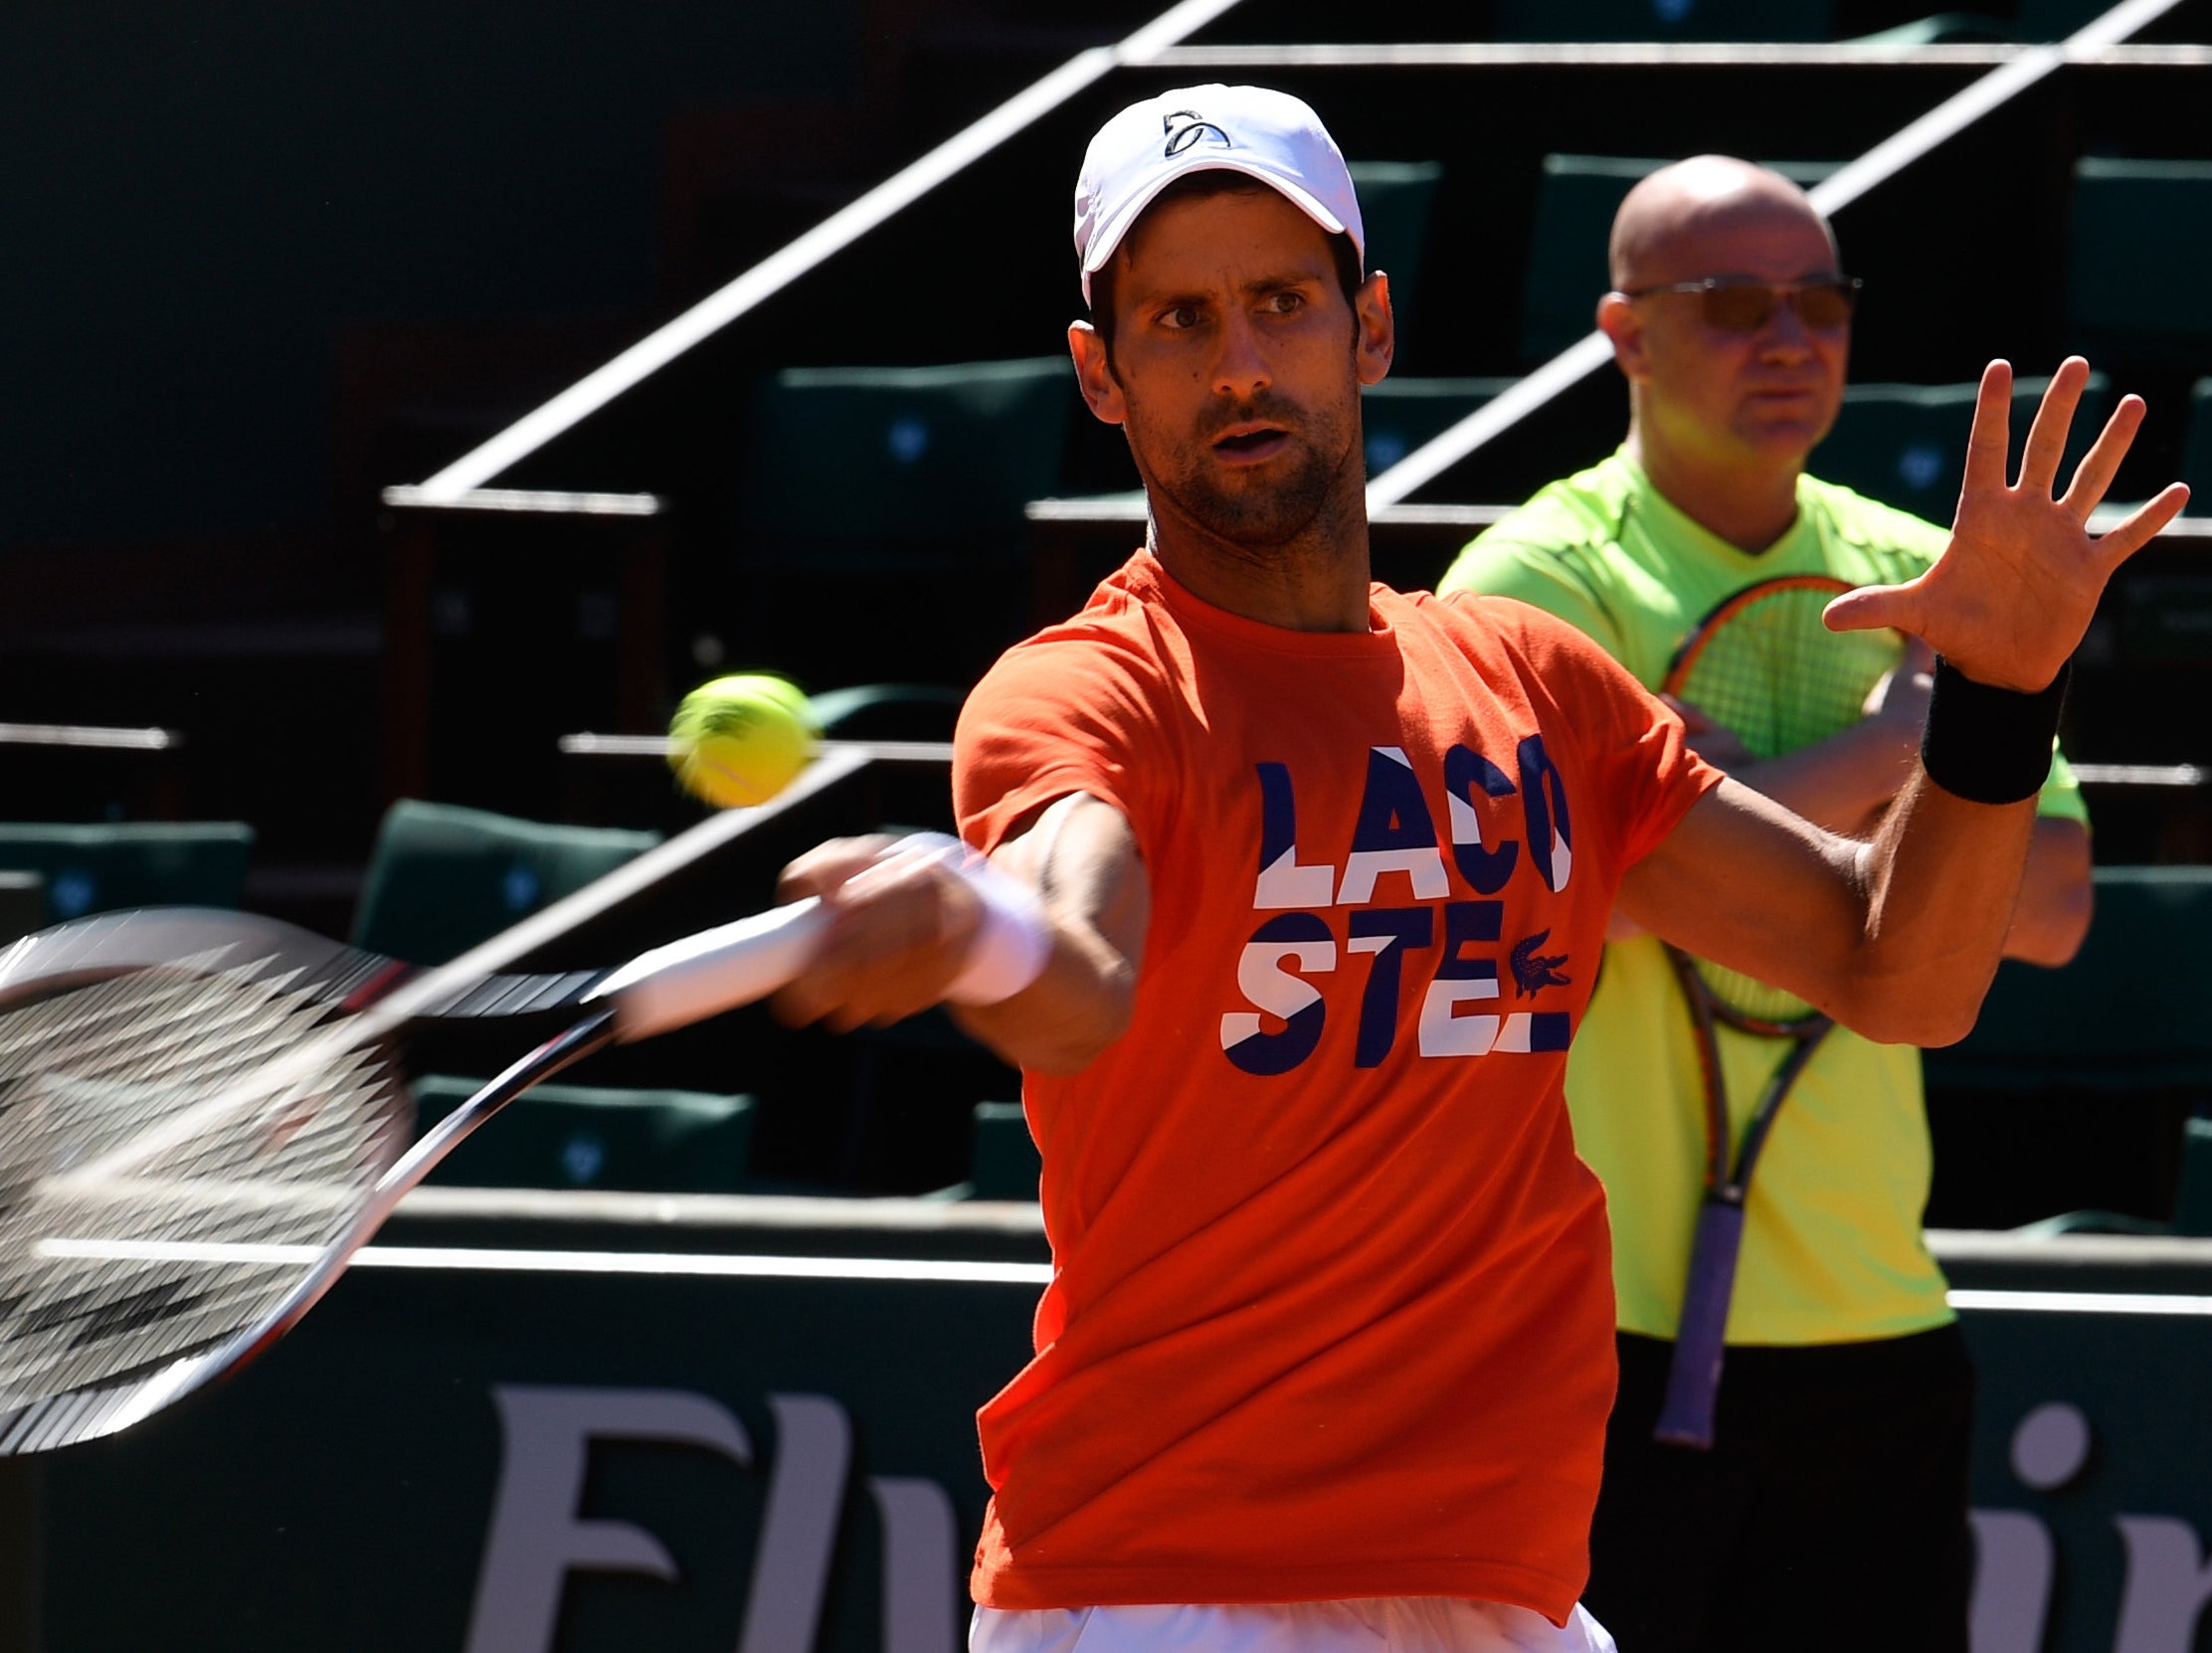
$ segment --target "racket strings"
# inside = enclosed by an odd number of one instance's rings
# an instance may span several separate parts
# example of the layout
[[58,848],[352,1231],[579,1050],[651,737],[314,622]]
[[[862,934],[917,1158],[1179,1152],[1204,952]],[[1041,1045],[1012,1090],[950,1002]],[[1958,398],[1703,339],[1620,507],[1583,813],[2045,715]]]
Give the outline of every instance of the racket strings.
[[[331,1010],[317,995],[257,977],[251,964],[210,976],[183,969],[146,970],[71,991],[0,1015],[0,1114],[9,1151],[0,1173],[0,1418],[104,1390],[108,1400],[188,1355],[223,1344],[272,1314],[296,1286],[317,1254],[341,1235],[401,1141],[406,1099],[382,1051],[321,1037]],[[302,1047],[319,1052],[312,1064],[295,1059]]]
[[[1835,735],[1861,721],[1873,688],[1903,657],[1902,640],[1893,632],[1830,633],[1820,617],[1843,583],[1779,584],[1755,593],[1739,608],[1721,615],[1698,641],[1673,692],[1708,718],[1738,735],[1754,760],[1771,760]],[[1725,1020],[1780,1023],[1811,1016],[1814,1008],[1797,996],[1700,959],[1696,966]]]

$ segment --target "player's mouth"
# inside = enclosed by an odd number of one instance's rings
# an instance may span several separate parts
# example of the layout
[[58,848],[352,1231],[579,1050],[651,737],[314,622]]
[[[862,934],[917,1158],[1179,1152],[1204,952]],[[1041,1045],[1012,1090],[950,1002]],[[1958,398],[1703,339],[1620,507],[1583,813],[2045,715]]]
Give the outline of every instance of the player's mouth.
[[1216,456],[1231,465],[1251,465],[1261,463],[1282,452],[1290,443],[1290,433],[1282,427],[1262,422],[1243,422],[1229,427],[1212,440],[1211,447]]

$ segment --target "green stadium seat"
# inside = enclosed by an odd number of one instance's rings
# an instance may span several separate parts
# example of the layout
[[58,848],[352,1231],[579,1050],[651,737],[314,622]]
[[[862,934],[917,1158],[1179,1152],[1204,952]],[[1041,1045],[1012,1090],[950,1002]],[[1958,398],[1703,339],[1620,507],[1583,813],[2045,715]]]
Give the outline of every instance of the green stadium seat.
[[982,1199],[1034,1201],[1038,1197],[1041,1159],[1030,1134],[1020,1102],[983,1102],[975,1106],[973,1147],[967,1196]]
[[660,840],[653,831],[547,825],[455,806],[400,799],[387,811],[379,829],[353,928],[353,944],[371,951],[425,965],[443,963],[619,866]]
[[2075,162],[2069,226],[2065,293],[2066,320],[2083,347],[2161,367],[2174,349],[2195,347],[2200,357],[2212,339],[2212,309],[2204,302],[2204,272],[2212,263],[2212,160],[2136,160],[2090,156]]
[[2188,484],[2192,491],[2190,514],[2212,514],[2212,377],[2197,379],[2191,387],[2188,420],[2178,478]]
[[1502,378],[1425,378],[1392,376],[1365,389],[1363,396],[1363,425],[1366,459],[1370,476],[1379,474],[1498,395],[1515,381]]
[[[1524,283],[1522,353],[1531,363],[1546,359],[1570,345],[1593,329],[1596,300],[1608,289],[1607,249],[1612,219],[1632,184],[1668,162],[1654,158],[1554,153],[1544,157]],[[1764,163],[1804,186],[1828,177],[1838,162],[1769,161]]]
[[[547,1083],[527,1092],[460,1144],[428,1180],[446,1186],[552,1190],[587,1189],[645,1193],[734,1193],[743,1191],[750,1170],[754,1099],[667,1089],[623,1089]],[[427,1127],[474,1094],[484,1081],[431,1074],[414,1081],[419,1128]]]
[[2201,1236],[2212,1235],[2212,1117],[2193,1117],[2184,1123],[2181,1166],[2173,1223],[2174,1231],[2184,1235]]
[[[2212,1094],[2212,950],[2203,941],[2212,920],[2212,865],[2107,865],[2096,868],[2096,915],[2084,946],[2071,964],[2055,971],[2009,962],[2001,966],[1973,1031],[1957,1045],[1925,1052],[1924,1063],[1936,1139],[1938,1198],[1948,1174],[1996,1182],[2006,1209],[2017,1209],[2021,1197],[2077,1207],[2026,1225],[2026,1233],[2163,1231],[2165,1211],[2157,1207],[2177,1171],[2181,1194],[2174,1213],[2201,1222],[2212,1202],[2212,1156],[2202,1122],[2183,1125]],[[2018,1216],[1979,1223],[1998,1227]]]
[[1835,0],[1576,0],[1570,5],[1555,0],[1497,0],[1493,11],[1494,33],[1500,41],[1699,41],[1821,42],[1832,38]]
[[827,738],[854,740],[950,740],[964,696],[960,690],[941,685],[901,683],[866,683],[827,690],[808,697],[817,729]]
[[[1947,526],[1956,508],[1977,385],[1966,383],[1945,385],[1867,384],[1847,387],[1837,426],[1811,457],[1811,469],[1816,474]],[[2066,464],[2071,467],[2085,453],[2110,412],[2111,386],[2103,374],[2093,373],[2071,431]],[[2010,419],[2012,460],[2016,464],[2048,378],[2016,379]]]
[[921,367],[786,368],[756,386],[741,500],[744,558],[796,558],[819,570],[827,560],[850,570],[899,567],[935,548],[1006,552],[1022,543],[1024,504],[1055,491],[1077,393],[1070,364],[1065,355]]
[[1926,1053],[1929,1073],[1948,1085],[1998,1089],[2051,1083],[2119,1093],[2155,1085],[2212,1087],[2212,865],[2109,865],[2096,868],[2096,916],[2075,961],[2056,971],[2009,962],[2001,966],[1973,1031],[1959,1044]]
[[1414,328],[1426,243],[1442,166],[1435,162],[1353,162],[1348,165],[1360,202],[1366,238],[1366,266],[1370,271],[1381,270],[1389,274],[1393,313],[1401,340]]
[[2044,43],[2062,40],[2111,9],[2112,0],[2018,0],[2013,25],[2013,36],[2021,42]]
[[0,946],[46,927],[50,921],[44,874],[33,871],[0,871]]
[[74,919],[90,913],[155,905],[186,905],[235,909],[241,903],[254,830],[244,823],[126,823],[84,825],[0,824],[0,870],[36,872],[45,880],[45,910],[53,921]]

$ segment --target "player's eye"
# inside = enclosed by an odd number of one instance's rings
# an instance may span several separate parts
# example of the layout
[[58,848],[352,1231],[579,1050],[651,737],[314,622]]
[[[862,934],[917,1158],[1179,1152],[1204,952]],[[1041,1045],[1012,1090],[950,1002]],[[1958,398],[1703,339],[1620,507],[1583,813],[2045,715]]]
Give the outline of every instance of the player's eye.
[[1172,330],[1188,330],[1199,324],[1201,312],[1197,304],[1180,304],[1164,310],[1159,317],[1159,325]]
[[1294,289],[1279,289],[1266,295],[1262,305],[1263,309],[1274,314],[1290,314],[1304,308],[1306,301],[1304,294]]

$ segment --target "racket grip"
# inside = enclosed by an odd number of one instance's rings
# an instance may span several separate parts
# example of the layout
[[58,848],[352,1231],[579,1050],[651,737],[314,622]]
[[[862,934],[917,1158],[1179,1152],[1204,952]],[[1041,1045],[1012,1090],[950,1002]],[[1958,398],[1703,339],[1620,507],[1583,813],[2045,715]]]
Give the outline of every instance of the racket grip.
[[586,1002],[611,1000],[616,1008],[616,1035],[625,1042],[662,1034],[765,997],[792,980],[806,966],[830,919],[818,900],[812,897],[652,949],[612,972],[587,997]]
[[1745,1217],[1743,1204],[1709,1196],[1699,1208],[1682,1308],[1664,1397],[1653,1438],[1661,1442],[1708,1451],[1714,1443],[1716,1406],[1725,1354],[1725,1335]]

